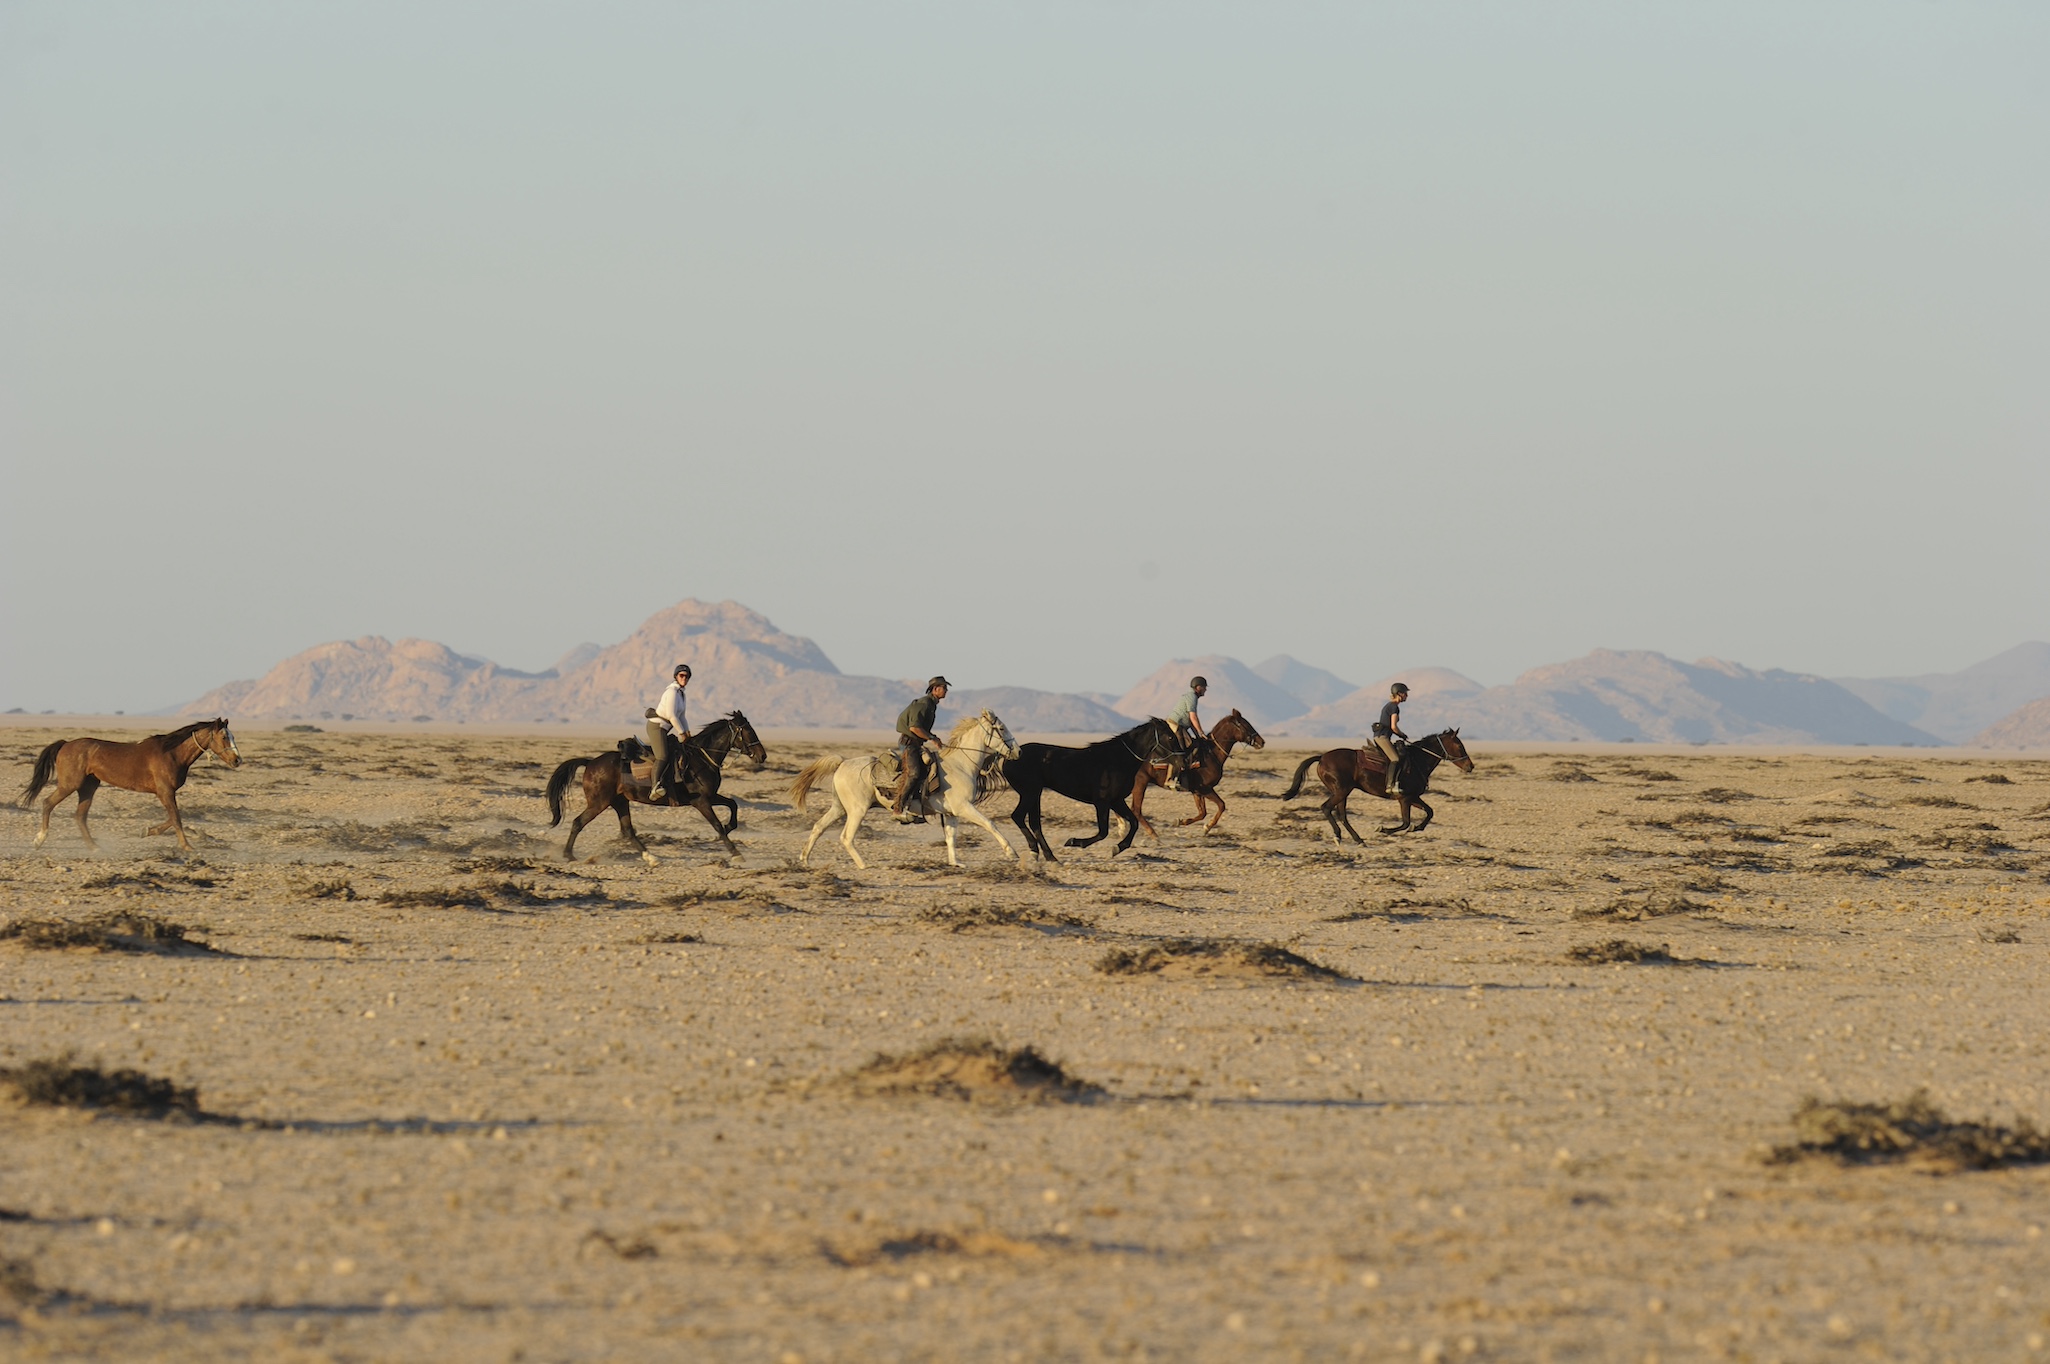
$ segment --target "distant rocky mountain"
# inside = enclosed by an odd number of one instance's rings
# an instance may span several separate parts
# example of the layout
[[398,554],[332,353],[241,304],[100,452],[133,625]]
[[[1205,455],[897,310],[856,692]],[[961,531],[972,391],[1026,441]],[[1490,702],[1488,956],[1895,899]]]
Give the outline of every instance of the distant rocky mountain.
[[[1506,686],[1481,688],[1450,670],[1416,669],[1402,676],[1414,688],[1403,717],[1404,728],[1414,735],[1455,724],[1470,738],[1549,741],[1636,741],[1670,743],[1792,743],[1937,745],[1937,737],[1882,714],[1840,685],[1823,678],[1778,670],[1758,671],[1712,658],[1688,665],[1654,652],[1601,650],[1580,659],[1530,670]],[[1386,683],[1379,683],[1289,721],[1279,732],[1292,736],[1362,737],[1386,696]]]
[[1969,742],[1975,747],[2001,749],[2050,749],[2050,694],[2020,707],[1974,736]]
[[1344,697],[1357,689],[1354,684],[1326,670],[1306,664],[1286,654],[1278,654],[1252,667],[1253,673],[1284,691],[1310,709]]
[[2028,642],[1954,673],[1876,679],[1840,678],[1835,681],[1883,713],[1951,742],[1978,741],[1974,737],[2028,702],[2050,695],[2050,642]]
[[[920,683],[842,674],[814,642],[778,630],[768,619],[736,603],[686,600],[651,617],[627,639],[609,647],[579,646],[546,673],[522,673],[426,640],[370,637],[318,645],[279,664],[258,680],[231,682],[166,714],[226,714],[241,719],[355,719],[490,722],[563,721],[636,725],[678,661],[692,663],[691,713],[697,720],[742,708],[758,726],[888,729]],[[1122,715],[1086,697],[1011,687],[957,690],[949,697],[942,719],[988,705],[1017,732],[1112,732],[1130,724]]]
[[1236,659],[1215,654],[1192,659],[1173,659],[1154,671],[1119,698],[1116,709],[1132,719],[1167,715],[1184,694],[1190,677],[1202,674],[1210,685],[1198,711],[1207,726],[1236,707],[1261,731],[1308,710],[1307,704]]

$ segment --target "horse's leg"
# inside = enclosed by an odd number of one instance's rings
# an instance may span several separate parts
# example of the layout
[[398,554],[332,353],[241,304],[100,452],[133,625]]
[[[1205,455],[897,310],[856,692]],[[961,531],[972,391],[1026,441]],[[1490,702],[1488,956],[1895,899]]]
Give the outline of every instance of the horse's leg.
[[[1206,835],[1214,829],[1225,813],[1226,808],[1223,798],[1214,789],[1209,794],[1208,798],[1214,801],[1217,807],[1216,814],[1212,816],[1202,832]],[[1200,819],[1201,798],[1199,798],[1199,817]]]
[[1400,821],[1395,827],[1380,829],[1381,833],[1390,835],[1408,831],[1411,829],[1410,798],[1399,793],[1392,798],[1397,800],[1400,813]]
[[1113,849],[1112,857],[1130,848],[1136,836],[1138,828],[1137,822],[1128,805],[1120,797],[1111,807],[1126,826],[1123,836]]
[[867,865],[855,849],[854,840],[860,826],[872,804],[863,806],[859,809],[849,809],[840,841],[857,869],[867,870]]
[[971,803],[964,803],[952,811],[957,820],[962,820],[977,825],[989,833],[1011,860],[1018,861],[1018,855],[986,816]]
[[90,851],[97,851],[98,847],[90,832],[87,822],[90,807],[101,780],[95,776],[87,775],[80,782],[77,788],[77,802],[74,813],[75,822]]
[[1021,791],[1010,817],[1019,830],[1028,848],[1035,854],[1035,861],[1042,859],[1055,860],[1041,833],[1035,827],[1038,815],[1037,791],[1030,794]]
[[1350,835],[1356,844],[1363,844],[1364,841],[1350,822],[1349,813],[1349,801],[1350,787],[1339,795],[1337,803],[1337,811],[1339,819],[1343,824],[1346,833]]
[[649,865],[655,865],[656,860],[639,837],[632,823],[629,799],[622,793],[615,792],[609,803],[618,818],[621,834]]
[[[1098,803],[1095,807],[1099,826],[1095,835],[1088,837],[1076,836],[1065,840],[1065,846],[1076,848],[1088,847],[1108,836],[1110,807],[1109,803]],[[1124,805],[1121,799],[1118,804]]]
[[175,789],[166,778],[158,782],[155,792],[167,813],[166,825],[175,832],[178,845],[181,852],[190,853],[191,847],[183,827],[176,801]]
[[1135,818],[1148,834],[1157,844],[1159,837],[1152,824],[1143,816],[1143,799],[1146,790],[1151,783],[1150,774],[1147,768],[1141,767],[1135,776],[1133,790],[1129,803]]
[[738,856],[739,850],[731,841],[724,826],[712,808],[712,800],[707,795],[699,795],[691,803],[693,807],[698,810],[713,830],[716,836],[729,855]]
[[826,793],[830,802],[828,809],[812,827],[799,859],[800,866],[808,865],[809,858],[816,843],[826,829],[830,827],[843,813],[842,805],[837,795],[829,789]]
[[1425,812],[1425,816],[1422,822],[1417,824],[1412,831],[1421,831],[1426,828],[1434,817],[1434,810],[1419,797],[1413,798],[1411,803]]
[[39,830],[34,841],[35,846],[41,846],[47,840],[51,818],[56,805],[79,789],[80,785],[67,785],[61,777],[50,792],[41,802]]
[[956,851],[955,818],[943,807],[937,814],[944,836],[949,866],[956,867],[960,865]]
[[711,805],[726,807],[729,817],[724,824],[722,833],[728,835],[738,828],[738,802],[733,798],[721,795],[709,796]]

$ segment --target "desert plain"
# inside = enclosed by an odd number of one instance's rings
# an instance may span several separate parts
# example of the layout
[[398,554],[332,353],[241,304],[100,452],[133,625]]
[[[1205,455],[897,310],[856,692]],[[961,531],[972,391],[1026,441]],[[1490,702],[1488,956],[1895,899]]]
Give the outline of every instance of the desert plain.
[[[769,764],[728,763],[742,855],[728,860],[691,810],[634,811],[658,863],[637,859],[604,816],[566,864],[540,794],[550,769],[599,741],[531,734],[240,732],[241,769],[201,760],[183,797],[195,853],[144,836],[154,799],[103,791],[89,854],[62,808],[42,849],[24,812],[0,824],[0,1355],[10,1359],[521,1360],[1557,1359],[2017,1359],[2050,1339],[2050,1175],[2025,1124],[2047,1122],[2044,976],[2050,941],[2050,763],[1930,753],[1508,750],[1475,743],[1473,774],[1440,769],[1427,832],[1379,837],[1386,805],[1354,798],[1364,845],[1334,845],[1311,799],[1279,800],[1300,752],[1238,752],[1223,781],[1231,812],[1210,837],[1174,827],[1189,798],[1152,792],[1159,839],[1018,864],[972,829],[949,869],[935,828],[866,824],[862,873],[828,836],[805,868],[795,860],[812,819],[785,800],[801,763],[868,744],[768,735]],[[1947,1116],[2009,1126],[2024,1156],[1985,1167],[1918,1148],[1893,1161],[1802,1149],[1801,1104],[1901,1102],[1920,1091]],[[157,1077],[184,1092],[158,1115],[32,1102],[36,1061]],[[0,730],[15,790],[51,731]],[[1094,823],[1080,806],[1049,799],[1055,842]],[[985,806],[1021,853],[1002,793]]]

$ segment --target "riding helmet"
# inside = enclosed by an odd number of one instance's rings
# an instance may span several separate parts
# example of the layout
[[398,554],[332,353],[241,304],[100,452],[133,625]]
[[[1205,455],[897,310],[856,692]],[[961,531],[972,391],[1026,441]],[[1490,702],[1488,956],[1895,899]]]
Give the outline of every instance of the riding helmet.
[[1190,689],[1207,688],[1207,678],[1199,675],[1190,679],[1189,684]]

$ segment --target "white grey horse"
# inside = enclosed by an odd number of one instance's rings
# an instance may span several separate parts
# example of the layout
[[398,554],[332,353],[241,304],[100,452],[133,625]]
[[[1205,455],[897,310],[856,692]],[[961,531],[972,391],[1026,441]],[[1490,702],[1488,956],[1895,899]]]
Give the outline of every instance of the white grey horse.
[[[960,866],[955,847],[955,822],[965,820],[984,828],[1014,862],[1018,855],[974,803],[988,788],[998,758],[1017,758],[1020,749],[1000,719],[986,709],[957,723],[942,747],[936,777],[927,793],[906,801],[906,808],[938,817],[945,837],[949,866]],[[867,811],[890,800],[883,787],[894,788],[897,776],[894,759],[887,754],[846,762],[831,756],[815,761],[800,772],[790,792],[791,805],[802,811],[812,788],[830,775],[833,804],[812,828],[799,860],[804,866],[822,833],[844,815],[846,824],[840,840],[858,869],[868,866],[854,848],[855,835]]]

